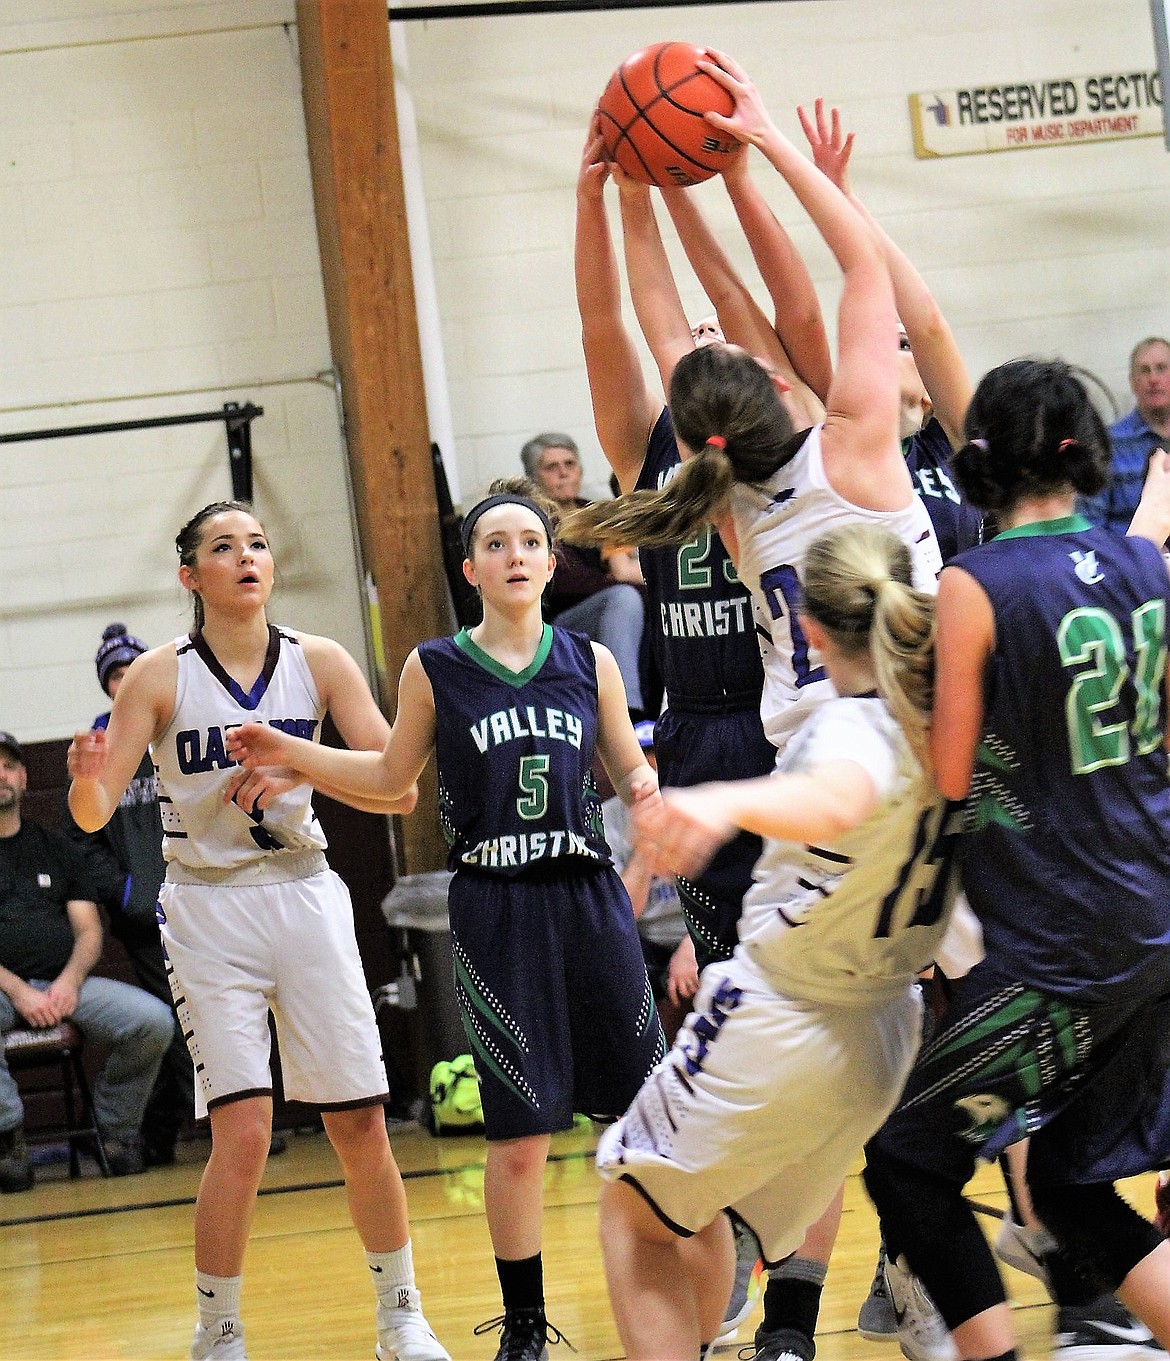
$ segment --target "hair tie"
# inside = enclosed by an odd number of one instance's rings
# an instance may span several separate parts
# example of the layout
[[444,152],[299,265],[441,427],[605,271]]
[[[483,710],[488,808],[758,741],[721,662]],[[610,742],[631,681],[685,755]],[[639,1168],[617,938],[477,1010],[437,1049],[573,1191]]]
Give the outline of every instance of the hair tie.
[[1070,448],[1078,445],[1079,441],[1074,438],[1066,438],[1061,440],[1058,446],[1058,451],[1063,454]]
[[545,530],[550,551],[553,543],[554,535],[550,519],[541,506],[533,500],[520,494],[502,493],[489,496],[472,507],[464,518],[461,527],[461,534],[465,556],[470,558],[470,544],[475,525],[485,512],[503,504],[514,504],[530,510],[539,518]]
[[706,441],[706,446],[712,446],[722,450],[726,450],[726,438],[720,435],[716,434],[708,437]]
[[988,452],[989,447],[986,439],[980,437],[969,440],[970,444],[979,449],[984,453]]

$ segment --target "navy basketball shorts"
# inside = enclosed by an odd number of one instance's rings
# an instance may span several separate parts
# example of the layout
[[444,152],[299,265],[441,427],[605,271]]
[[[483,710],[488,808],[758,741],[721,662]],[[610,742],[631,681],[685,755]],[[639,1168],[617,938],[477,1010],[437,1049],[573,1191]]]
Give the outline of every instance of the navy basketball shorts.
[[1139,1000],[1085,1007],[999,976],[981,964],[958,983],[956,996],[933,1039],[922,1048],[898,1107],[873,1141],[888,1155],[961,1184],[970,1179],[977,1159],[994,1159],[1009,1145],[1030,1137],[1029,1178],[1037,1184],[1093,1183],[1133,1175],[1170,1160],[1170,1145],[1158,1149],[1170,1132],[1170,1104],[1161,1097],[1167,1086],[1169,1001]]
[[513,879],[458,871],[448,890],[456,992],[480,1080],[486,1138],[503,1139],[543,1135],[570,1128],[575,1111],[608,1119],[622,1114],[665,1048],[628,896],[616,872],[610,866]]
[[[753,778],[773,773],[777,751],[765,736],[757,709],[705,714],[668,709],[659,719],[654,738],[661,786],[685,787],[708,781]],[[723,847],[698,877],[679,878],[678,885],[688,929],[694,941],[700,970],[710,962],[729,958],[738,942],[738,924],[744,896],[752,883],[752,871],[763,849],[760,838],[742,831]]]

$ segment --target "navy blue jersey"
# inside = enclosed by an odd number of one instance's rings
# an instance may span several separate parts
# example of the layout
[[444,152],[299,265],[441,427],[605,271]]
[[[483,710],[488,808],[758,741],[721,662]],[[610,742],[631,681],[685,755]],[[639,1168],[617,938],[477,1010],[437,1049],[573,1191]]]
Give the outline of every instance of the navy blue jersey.
[[[649,594],[648,622],[655,658],[664,681],[668,706],[673,710],[710,713],[759,708],[763,685],[763,672],[749,591],[740,581],[720,539],[713,529],[705,528],[697,538],[681,546],[640,549],[639,557]],[[651,433],[637,488],[657,490],[667,482],[681,461],[668,409],[664,409]]]
[[1154,544],[1096,529],[1079,516],[1013,529],[955,560],[984,589],[994,609],[995,647],[987,671],[985,722],[967,809],[972,832],[964,849],[964,885],[984,932],[989,966],[1048,993],[1076,994],[1083,1003],[1164,991],[1170,979],[1170,809],[1165,730],[1166,629],[1170,579]]
[[957,554],[980,543],[982,539],[982,517],[980,512],[963,499],[949,471],[953,450],[940,422],[933,417],[903,444],[904,456],[916,491],[928,512],[938,540],[943,561],[947,562]]
[[611,864],[598,793],[591,769],[597,735],[598,688],[593,647],[586,637],[547,625],[531,665],[522,674],[507,670],[477,646],[465,629],[455,637],[427,641],[417,649],[435,695],[440,815],[450,849],[448,865],[511,878],[544,868]]

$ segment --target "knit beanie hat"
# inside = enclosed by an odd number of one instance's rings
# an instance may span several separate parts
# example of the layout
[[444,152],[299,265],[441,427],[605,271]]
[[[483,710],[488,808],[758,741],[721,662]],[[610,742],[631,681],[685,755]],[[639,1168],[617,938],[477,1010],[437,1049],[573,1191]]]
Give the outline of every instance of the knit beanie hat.
[[117,667],[129,665],[135,658],[148,650],[147,645],[138,638],[129,634],[125,623],[115,622],[108,625],[103,632],[102,642],[96,654],[95,661],[98,679],[103,691],[108,694],[107,681],[112,670]]

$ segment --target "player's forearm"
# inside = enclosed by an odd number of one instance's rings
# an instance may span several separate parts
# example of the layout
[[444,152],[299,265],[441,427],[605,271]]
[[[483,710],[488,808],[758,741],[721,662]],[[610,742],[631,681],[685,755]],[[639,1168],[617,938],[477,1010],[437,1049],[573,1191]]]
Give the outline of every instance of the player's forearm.
[[386,767],[381,752],[344,750],[285,735],[282,741],[281,760],[307,777],[314,787],[345,802],[356,796],[379,801],[394,801],[408,797],[414,779],[396,781]]
[[73,819],[84,832],[96,832],[106,825],[117,806],[117,800],[113,798],[97,777],[75,777],[71,783],[68,795],[68,806]]
[[639,325],[658,366],[665,389],[679,357],[694,347],[690,329],[670,267],[648,192],[622,191],[620,199],[626,263],[631,295]]
[[728,182],[729,195],[763,281],[775,308],[776,332],[796,373],[823,402],[832,376],[832,364],[819,301],[807,266],[752,179],[745,176]]
[[844,272],[878,260],[884,269],[882,250],[868,224],[855,207],[829,179],[797,150],[795,146],[771,124],[759,143],[762,152],[787,182],[817,227]]
[[621,300],[619,272],[603,201],[599,198],[578,197],[574,259],[576,295],[583,328],[621,326]]
[[677,231],[686,256],[708,298],[717,309],[722,299],[743,288],[743,283],[705,221],[694,199],[686,190],[675,188],[663,188],[662,197]]
[[767,838],[802,843],[831,843],[860,822],[858,811],[860,804],[853,790],[842,790],[808,774],[794,773],[726,783],[710,787],[723,815],[741,829]]
[[413,812],[418,800],[418,786],[414,783],[407,792],[392,797],[368,796],[356,794],[323,780],[315,780],[312,785],[320,794],[363,812],[386,815],[407,815]]

